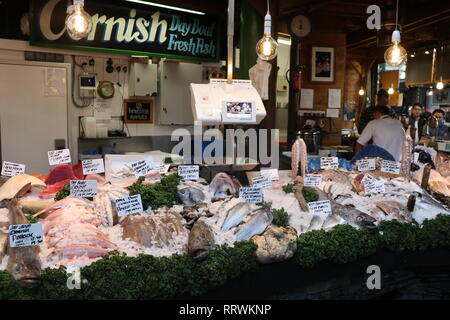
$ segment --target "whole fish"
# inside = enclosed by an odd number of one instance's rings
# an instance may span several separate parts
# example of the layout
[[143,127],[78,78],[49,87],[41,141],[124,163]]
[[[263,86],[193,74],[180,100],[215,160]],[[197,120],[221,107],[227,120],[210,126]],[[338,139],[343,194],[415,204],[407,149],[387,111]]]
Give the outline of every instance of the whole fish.
[[204,193],[201,189],[193,187],[194,186],[185,186],[187,187],[182,187],[178,189],[178,194],[180,198],[185,206],[194,206],[197,202],[202,201],[204,201],[206,197]]
[[[15,280],[25,287],[33,287],[39,284],[42,275],[40,259],[39,258],[39,246],[15,247],[11,247],[8,241],[7,252],[9,258],[7,266],[7,270],[12,274]],[[9,217],[11,225],[22,224],[27,224],[29,223],[22,210],[18,207],[16,198],[9,201]]]
[[443,205],[438,202],[425,192],[419,193],[414,193],[415,197],[415,201],[414,206],[412,213],[413,218],[420,224],[427,219],[433,219],[439,214],[450,214],[450,210],[446,209]]
[[337,215],[343,219],[349,224],[355,227],[365,227],[371,229],[376,228],[375,221],[376,223],[376,219],[375,219],[369,215],[362,212],[353,207],[342,205],[332,200],[331,201],[331,206],[333,215]]
[[251,208],[249,203],[244,202],[240,202],[227,211],[227,215],[222,226],[221,231],[225,232],[238,225],[241,224],[245,217],[251,212]]
[[237,241],[245,240],[249,240],[252,236],[262,234],[266,229],[273,221],[273,216],[270,210],[266,209],[258,209],[253,217],[245,224],[241,227],[236,236]]

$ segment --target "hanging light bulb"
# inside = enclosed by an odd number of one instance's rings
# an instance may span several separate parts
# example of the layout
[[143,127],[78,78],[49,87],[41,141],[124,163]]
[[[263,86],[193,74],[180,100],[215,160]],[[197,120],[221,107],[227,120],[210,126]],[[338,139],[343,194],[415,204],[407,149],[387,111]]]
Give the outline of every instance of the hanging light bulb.
[[400,31],[396,30],[395,29],[392,35],[392,44],[386,51],[384,55],[385,61],[388,65],[393,67],[397,67],[406,62],[407,60],[407,53],[405,49],[400,45]]
[[430,87],[430,88],[427,93],[428,96],[433,96],[433,87]]
[[259,58],[263,60],[268,61],[273,59],[277,56],[278,44],[271,36],[271,16],[269,12],[269,3],[268,6],[268,10],[264,20],[264,35],[258,42],[256,46],[256,52]]
[[358,92],[359,95],[362,96],[366,93],[365,92],[363,88],[361,87],[359,91]]
[[442,90],[444,88],[444,84],[442,80],[442,76],[440,79],[440,80],[436,85],[436,89],[438,90]]
[[86,37],[90,32],[92,28],[92,19],[90,15],[84,10],[84,0],[74,0],[72,6],[67,7],[67,16],[65,22],[68,32],[70,37],[75,40],[79,40]]
[[391,84],[391,86],[388,90],[388,94],[390,95],[394,94],[395,91],[393,87],[393,84]]

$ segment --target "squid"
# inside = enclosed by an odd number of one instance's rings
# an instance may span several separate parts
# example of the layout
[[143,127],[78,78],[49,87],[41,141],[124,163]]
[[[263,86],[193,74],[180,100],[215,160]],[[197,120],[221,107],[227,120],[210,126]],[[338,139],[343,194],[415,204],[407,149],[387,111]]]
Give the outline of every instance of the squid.
[[303,139],[299,138],[294,142],[294,143],[292,147],[292,156],[291,165],[292,173],[293,177],[297,176],[299,164],[300,161],[300,174],[303,178],[305,174],[308,161],[307,158],[307,148],[305,143]]

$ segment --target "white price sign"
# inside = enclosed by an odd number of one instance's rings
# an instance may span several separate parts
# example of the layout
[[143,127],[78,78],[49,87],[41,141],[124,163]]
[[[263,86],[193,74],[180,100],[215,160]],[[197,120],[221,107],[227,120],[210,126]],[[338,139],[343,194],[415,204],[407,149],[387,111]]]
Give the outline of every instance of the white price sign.
[[131,196],[127,197],[118,199],[115,202],[117,214],[121,217],[135,213],[139,213],[144,212],[142,202],[141,196],[138,194]]
[[150,159],[145,159],[141,160],[131,164],[132,169],[136,177],[144,176],[145,175],[149,173],[155,169],[155,166],[152,160]]
[[41,223],[37,223],[33,224],[29,224],[9,225],[9,242],[11,247],[25,247],[29,246],[42,245],[44,242],[43,228]]
[[325,170],[328,169],[337,169],[339,166],[339,162],[337,157],[321,157],[320,161],[320,165],[321,169]]
[[74,197],[80,197],[78,198],[87,197],[93,197],[97,195],[97,181],[95,180],[71,180],[70,183],[70,194]]
[[86,160],[82,161],[82,165],[83,173],[84,175],[100,173],[104,173],[105,172],[103,159],[88,159],[90,160]]
[[55,165],[71,163],[70,149],[64,149],[60,150],[48,151],[48,157],[49,163],[51,166]]
[[278,169],[261,169],[260,171],[260,175],[268,177],[270,181],[275,181],[279,180],[279,176]]
[[357,162],[358,166],[358,171],[371,171],[376,170],[376,164],[375,159],[362,159]]
[[197,165],[184,165],[178,167],[178,175],[184,180],[197,180],[199,177],[199,166]]
[[325,200],[321,201],[309,202],[308,205],[309,210],[314,214],[321,215],[327,215],[332,214],[331,204],[329,200]]
[[161,174],[167,174],[170,167],[170,164],[163,164],[156,167],[156,168],[159,172]]
[[305,174],[304,185],[306,187],[319,187],[322,181],[322,175],[318,174]]
[[368,195],[378,193],[385,193],[385,185],[383,181],[380,181],[377,180],[373,181],[366,181],[364,184],[365,194]]
[[263,202],[263,195],[262,190],[261,188],[249,187],[244,187],[239,189],[239,197],[245,200],[246,202],[251,203],[258,203]]
[[4,161],[2,167],[1,175],[6,176],[12,177],[16,175],[25,173],[25,168],[26,166],[22,164],[20,164],[9,162]]
[[373,177],[373,176],[369,174],[365,174],[362,180],[361,181],[363,184],[369,181],[379,181]]
[[400,162],[385,160],[383,160],[382,163],[381,171],[384,172],[394,174],[400,174],[401,165]]
[[260,188],[264,190],[272,187],[272,184],[268,176],[262,176],[262,175],[252,179],[252,186],[256,188]]

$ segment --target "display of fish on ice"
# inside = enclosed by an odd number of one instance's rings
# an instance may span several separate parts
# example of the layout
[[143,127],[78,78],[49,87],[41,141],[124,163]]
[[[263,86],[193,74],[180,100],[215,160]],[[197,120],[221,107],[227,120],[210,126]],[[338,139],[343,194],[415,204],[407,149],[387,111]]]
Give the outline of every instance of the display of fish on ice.
[[84,265],[93,262],[107,253],[112,250],[118,250],[117,246],[109,240],[108,235],[104,233],[98,228],[102,222],[99,216],[94,209],[94,205],[90,200],[68,197],[47,208],[38,214],[49,212],[48,216],[41,221],[43,228],[45,239],[45,246],[46,250],[44,255],[45,263],[50,266],[56,266],[74,264]]

